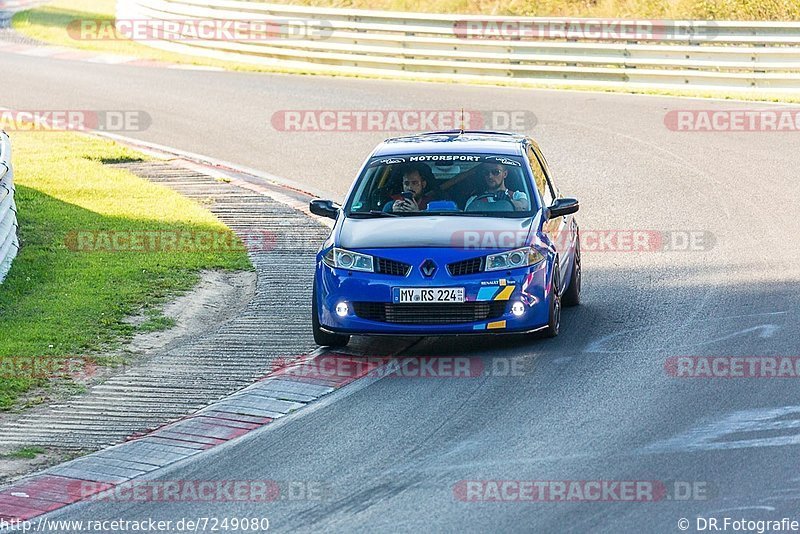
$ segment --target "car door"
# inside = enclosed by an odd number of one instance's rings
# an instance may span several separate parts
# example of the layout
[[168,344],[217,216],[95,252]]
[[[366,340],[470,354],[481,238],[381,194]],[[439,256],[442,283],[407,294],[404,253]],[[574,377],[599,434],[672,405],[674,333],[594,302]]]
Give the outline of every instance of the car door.
[[[570,251],[573,245],[574,238],[573,225],[573,216],[569,215],[548,220],[543,224],[543,229],[553,243],[559,255],[559,262],[563,281],[566,270],[569,266]],[[528,156],[538,189],[544,205],[549,207],[554,203],[555,199],[561,196],[558,191],[543,155],[537,145],[532,140],[528,148]]]

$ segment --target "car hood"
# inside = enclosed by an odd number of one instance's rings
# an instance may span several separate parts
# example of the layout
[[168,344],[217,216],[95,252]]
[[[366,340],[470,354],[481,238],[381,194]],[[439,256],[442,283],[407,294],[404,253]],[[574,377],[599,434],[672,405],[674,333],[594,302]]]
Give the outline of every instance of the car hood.
[[386,217],[367,219],[346,218],[341,225],[337,241],[340,246],[348,249],[414,247],[471,248],[511,248],[524,245],[534,217],[518,218],[501,218],[473,216],[406,216],[404,217]]

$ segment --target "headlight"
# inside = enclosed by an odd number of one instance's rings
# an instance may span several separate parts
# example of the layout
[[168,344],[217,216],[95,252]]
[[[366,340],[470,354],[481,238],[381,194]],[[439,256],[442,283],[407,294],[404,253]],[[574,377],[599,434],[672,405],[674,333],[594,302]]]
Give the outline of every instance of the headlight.
[[339,248],[332,248],[327,252],[323,258],[324,262],[331,267],[360,271],[373,272],[373,257]]
[[533,265],[545,259],[534,247],[525,247],[522,248],[487,256],[485,271],[506,270]]

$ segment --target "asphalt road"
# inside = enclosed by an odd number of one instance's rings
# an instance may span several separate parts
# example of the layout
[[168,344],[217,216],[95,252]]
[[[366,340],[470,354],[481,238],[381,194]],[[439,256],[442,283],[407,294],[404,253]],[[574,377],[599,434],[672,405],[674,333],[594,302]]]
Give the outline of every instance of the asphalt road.
[[[766,106],[637,96],[251,74],[148,69],[6,55],[0,58],[0,106],[18,109],[145,110],[153,119],[150,129],[125,135],[212,156],[279,175],[342,196],[368,151],[388,133],[277,132],[269,123],[274,112],[289,109],[424,109],[529,110],[538,118],[531,133],[539,140],[564,194],[580,197],[583,232],[613,230],[697,231],[713,237],[705,250],[662,252],[584,251],[584,305],[565,311],[560,338],[548,341],[517,338],[422,339],[408,354],[474,356],[490,367],[503,358],[519,358],[521,374],[470,378],[384,378],[350,389],[278,427],[268,428],[157,475],[161,480],[275,480],[299,485],[321,484],[320,499],[296,498],[271,502],[179,503],[92,502],[70,507],[56,517],[75,519],[179,519],[183,517],[269,517],[272,531],[398,531],[679,532],[678,519],[690,518],[690,532],[696,532],[695,518],[800,519],[800,479],[796,471],[800,440],[800,396],[797,379],[691,379],[670,377],[664,363],[671,356],[750,356],[799,355],[800,255],[795,239],[800,236],[797,133],[676,133],[664,127],[664,114],[674,109],[740,109]],[[454,489],[467,480],[648,480],[694,482],[706,492],[688,501],[628,502],[462,502]],[[372,355],[381,344],[356,340],[352,347]]]

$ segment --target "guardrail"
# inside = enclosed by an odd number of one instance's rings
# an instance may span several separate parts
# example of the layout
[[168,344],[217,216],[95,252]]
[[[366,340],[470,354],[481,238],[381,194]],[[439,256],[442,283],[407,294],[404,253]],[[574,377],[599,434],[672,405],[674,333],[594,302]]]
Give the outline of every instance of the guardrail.
[[[188,26],[144,43],[162,49],[237,62],[318,71],[433,79],[526,82],[596,86],[689,87],[737,90],[796,91],[800,86],[800,22],[672,21],[626,21],[643,31],[635,35],[622,32],[603,32],[603,27],[622,20],[502,17],[408,13],[282,5],[236,0],[117,0],[117,20],[136,21],[266,21],[268,29],[259,31],[253,24],[240,39],[192,39],[195,28]],[[517,30],[501,39],[490,30],[496,27]],[[533,39],[524,30],[538,31]]]
[[10,268],[13,260],[16,256],[20,246],[17,234],[18,225],[16,217],[17,211],[14,198],[15,188],[13,182],[13,167],[11,161],[11,146],[10,139],[4,131],[0,131],[0,283],[2,283]]

